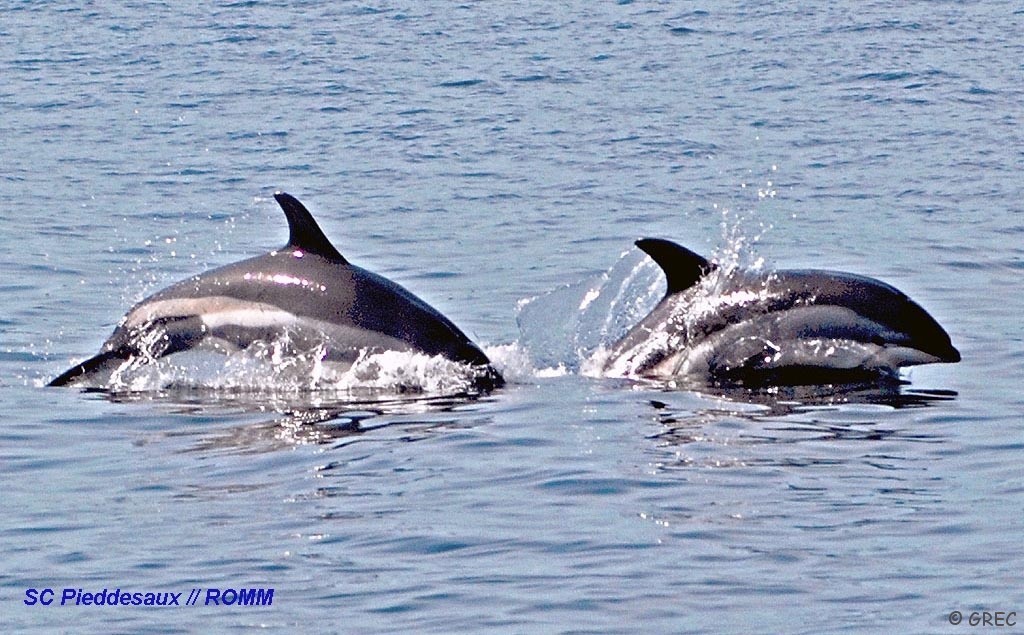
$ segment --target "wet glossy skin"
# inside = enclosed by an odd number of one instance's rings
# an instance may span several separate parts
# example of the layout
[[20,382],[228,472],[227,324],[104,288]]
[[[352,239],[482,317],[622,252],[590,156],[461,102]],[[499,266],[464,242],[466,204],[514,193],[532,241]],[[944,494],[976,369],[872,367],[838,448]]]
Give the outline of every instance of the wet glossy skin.
[[62,385],[140,354],[153,359],[212,341],[225,348],[245,348],[255,341],[272,339],[286,331],[291,339],[325,346],[327,359],[351,362],[361,351],[412,350],[476,366],[487,367],[492,378],[498,378],[485,354],[446,317],[396,283],[347,262],[328,241],[306,209],[294,197],[281,193],[275,195],[287,216],[291,232],[290,243],[280,250],[215,269],[169,286],[137,304],[126,315],[102,348],[100,354],[60,375],[50,385]]
[[688,374],[771,382],[784,377],[808,381],[816,376],[834,379],[835,371],[893,373],[900,367],[916,364],[959,361],[960,355],[941,326],[921,307],[889,284],[867,277],[849,273],[818,270],[784,270],[768,275],[739,275],[717,300],[724,300],[709,312],[707,295],[696,283],[715,269],[713,264],[669,240],[648,239],[637,242],[667,272],[669,292],[650,313],[613,347],[605,363],[605,372],[661,377]]

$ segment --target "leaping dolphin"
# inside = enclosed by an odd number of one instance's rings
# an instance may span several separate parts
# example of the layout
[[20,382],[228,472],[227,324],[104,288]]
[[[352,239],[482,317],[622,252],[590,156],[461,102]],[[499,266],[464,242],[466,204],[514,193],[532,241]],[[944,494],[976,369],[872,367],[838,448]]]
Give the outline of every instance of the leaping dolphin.
[[900,291],[880,280],[849,273],[818,270],[782,270],[767,274],[739,272],[727,276],[705,258],[669,240],[647,238],[634,243],[659,265],[667,277],[667,292],[655,309],[607,351],[602,370],[609,375],[665,378],[686,376],[733,385],[811,384],[858,382],[881,378],[897,378],[899,368],[916,364],[957,362],[962,358],[945,331],[926,311]]
[[138,303],[128,311],[96,356],[75,365],[48,383],[51,387],[73,384],[100,373],[115,370],[127,361],[144,362],[206,344],[227,351],[246,348],[256,341],[271,341],[283,335],[300,345],[323,346],[327,360],[351,363],[365,352],[416,351],[472,366],[478,388],[489,389],[502,384],[502,379],[482,350],[445,316],[401,286],[381,276],[349,263],[330,242],[305,207],[293,196],[279,191],[274,196],[286,215],[290,234],[287,244],[279,250],[208,271],[172,285]]

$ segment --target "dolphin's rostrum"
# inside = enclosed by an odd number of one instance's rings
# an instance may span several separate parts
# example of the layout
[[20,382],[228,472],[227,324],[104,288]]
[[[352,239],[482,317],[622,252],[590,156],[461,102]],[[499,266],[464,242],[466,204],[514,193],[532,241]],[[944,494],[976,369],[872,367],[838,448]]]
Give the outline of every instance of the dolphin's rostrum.
[[75,365],[51,381],[50,386],[73,384],[99,373],[113,371],[129,360],[136,364],[207,344],[226,351],[244,349],[258,341],[271,341],[283,334],[294,344],[322,347],[327,360],[352,363],[362,354],[387,351],[412,351],[445,358],[473,367],[476,387],[487,390],[503,382],[483,351],[449,320],[419,298],[392,281],[349,263],[329,241],[307,209],[294,197],[280,191],[274,195],[287,217],[290,235],[287,245],[278,250],[203,273],[172,285],[138,303],[128,311],[96,356]]
[[850,273],[816,270],[781,270],[766,274],[720,272],[715,264],[676,243],[661,239],[641,239],[635,243],[661,267],[667,277],[667,292],[655,309],[606,352],[603,364],[604,374],[665,378],[685,376],[721,383],[751,385],[840,383],[898,377],[899,368],[919,364],[960,361],[960,355],[945,331],[926,311],[900,291],[879,280]]

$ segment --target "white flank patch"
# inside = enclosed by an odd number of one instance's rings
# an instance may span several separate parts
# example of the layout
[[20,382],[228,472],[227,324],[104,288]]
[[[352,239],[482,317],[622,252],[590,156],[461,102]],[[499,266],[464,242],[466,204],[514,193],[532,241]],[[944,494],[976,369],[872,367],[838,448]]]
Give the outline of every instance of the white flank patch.
[[130,312],[126,317],[124,323],[126,327],[140,326],[163,318],[175,318],[200,317],[205,325],[210,328],[227,325],[235,325],[251,327],[286,325],[292,324],[297,320],[296,316],[273,305],[240,300],[224,296],[211,296],[202,298],[185,298],[162,300],[147,303]]
[[299,318],[293,314],[273,307],[267,308],[263,304],[256,307],[249,307],[245,309],[238,309],[205,313],[200,316],[204,325],[210,329],[214,329],[225,326],[236,326],[249,328],[268,327],[282,327],[294,325],[298,322]]

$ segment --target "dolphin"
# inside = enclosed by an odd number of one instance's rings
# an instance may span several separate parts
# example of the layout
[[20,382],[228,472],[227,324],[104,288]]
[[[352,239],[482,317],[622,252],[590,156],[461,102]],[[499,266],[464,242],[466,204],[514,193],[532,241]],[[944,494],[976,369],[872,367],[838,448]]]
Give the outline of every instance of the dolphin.
[[667,378],[686,376],[721,384],[746,386],[850,383],[897,378],[900,367],[931,363],[956,363],[962,358],[946,332],[924,309],[894,287],[876,279],[850,273],[821,270],[781,270],[764,274],[743,271],[727,273],[705,258],[673,242],[649,237],[634,243],[659,265],[667,278],[667,292],[653,310],[605,353],[601,370],[607,375]]
[[301,347],[323,347],[326,360],[350,364],[366,352],[413,351],[460,362],[472,368],[478,389],[488,390],[504,382],[483,351],[446,317],[404,288],[386,278],[349,263],[329,241],[308,210],[295,197],[279,191],[273,195],[286,215],[290,233],[287,244],[279,250],[214,269],[171,285],[133,306],[118,324],[97,355],[75,365],[52,380],[49,386],[65,386],[120,367],[127,362],[144,363],[174,353],[200,347],[229,352],[282,337]]

